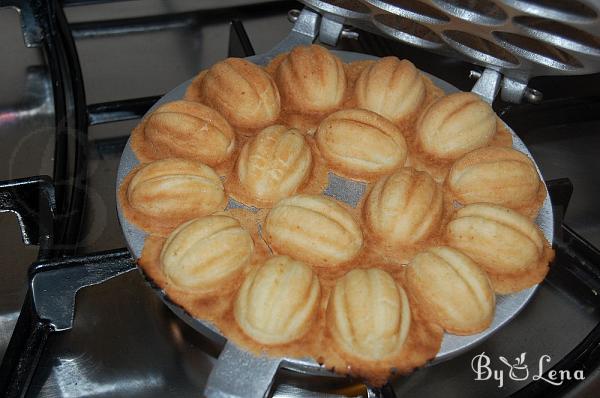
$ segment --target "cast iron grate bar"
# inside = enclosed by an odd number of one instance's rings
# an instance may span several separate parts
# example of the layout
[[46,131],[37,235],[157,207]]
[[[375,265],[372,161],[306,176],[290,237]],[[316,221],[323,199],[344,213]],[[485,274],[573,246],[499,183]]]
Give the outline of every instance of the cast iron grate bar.
[[99,4],[113,3],[129,1],[131,0],[62,0],[63,5],[64,7],[81,6]]
[[91,126],[108,123],[123,121],[140,118],[163,96],[152,96],[147,97],[123,100],[100,103],[88,105],[87,109],[88,115],[88,121]]
[[228,57],[238,57],[240,58],[252,56],[256,54],[243,24],[240,20],[233,20],[230,26],[230,30],[228,50]]
[[135,269],[135,262],[126,248],[82,256],[63,257],[57,260],[38,261],[29,268],[29,287],[27,295],[0,367],[0,394],[4,397],[20,397],[25,396],[49,336],[53,332],[72,329],[76,294],[80,289],[97,284]]
[[55,239],[55,247],[58,242],[59,253],[74,253],[79,240],[79,236],[83,220],[87,191],[88,125],[84,83],[78,54],[72,34],[61,4],[56,0],[49,2],[51,7],[55,7],[55,16],[57,27],[57,35],[63,47],[65,62],[64,68],[68,74],[67,94],[73,108],[73,124],[69,126],[67,133],[72,132],[74,136],[73,173],[69,183],[68,202],[63,212],[59,213],[60,217],[57,221],[59,235]]
[[[55,204],[55,195],[54,186],[49,177],[40,176],[0,182],[0,212],[12,212],[16,214],[24,243],[30,245],[39,245],[38,260],[43,261],[48,261],[51,255],[53,247],[53,235]],[[48,322],[42,321],[38,315],[33,304],[31,284],[29,287],[14,330],[0,365],[0,393],[6,397],[21,397],[25,394],[43,351],[44,346],[51,329]]]
[[39,245],[38,261],[31,265],[28,275],[29,279],[28,290],[15,327],[0,366],[0,397],[22,397],[26,394],[50,333],[71,328],[74,314],[75,296],[78,290],[84,287],[99,283],[134,269],[135,263],[127,249],[120,249],[83,256],[59,257],[51,258],[53,243],[53,230],[55,206],[54,186],[48,176],[40,176],[0,182],[0,212],[14,212],[17,217],[24,243]]
[[[90,126],[114,122],[136,119],[142,117],[162,96],[147,97],[94,104],[88,105],[88,121]],[[228,56],[233,57],[246,57],[255,55],[255,52],[244,26],[240,20],[232,20],[230,27],[230,31]]]
[[[54,102],[55,130],[54,169],[53,174],[55,184],[56,206],[54,237],[54,249],[57,254],[74,252],[82,222],[86,193],[87,165],[87,119],[82,75],[77,53],[63,10],[57,0],[46,1],[22,0],[20,9],[32,14],[33,18],[23,19],[36,25],[26,27],[27,32],[39,32],[50,74]],[[29,45],[41,44],[33,42]]]
[[131,33],[143,33],[173,29],[178,29],[196,26],[207,26],[227,22],[234,19],[246,18],[244,19],[263,18],[267,16],[284,14],[291,8],[299,6],[296,1],[276,1],[232,7],[227,7],[180,13],[152,16],[83,22],[71,24],[71,28],[76,39],[105,36],[121,35]]
[[53,244],[53,237],[55,205],[55,197],[54,186],[49,176],[35,176],[7,181],[0,181],[0,212],[11,212],[16,215],[23,242],[27,245],[40,245],[39,259],[47,259]]

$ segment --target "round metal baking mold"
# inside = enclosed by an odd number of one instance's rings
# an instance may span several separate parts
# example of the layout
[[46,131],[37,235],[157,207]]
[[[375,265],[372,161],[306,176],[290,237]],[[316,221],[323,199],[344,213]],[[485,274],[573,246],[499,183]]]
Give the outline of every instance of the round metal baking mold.
[[[535,286],[514,294],[497,296],[495,316],[491,326],[483,332],[469,336],[460,336],[445,334],[442,343],[440,350],[432,363],[436,363],[447,360],[468,350],[492,335],[521,311],[534,294],[537,286]],[[329,173],[329,184],[324,193],[354,206],[365,192],[365,184],[352,181],[335,176]],[[150,281],[148,281],[151,287],[159,294],[162,299],[174,312],[195,329],[218,343],[222,343],[225,339],[213,325],[200,319],[193,318],[186,311],[169,300],[167,294]],[[128,221],[124,216],[121,207],[117,199],[118,215],[127,244],[131,252],[136,259],[140,258],[145,240],[146,234]],[[116,185],[117,192],[127,174],[141,162],[136,158],[129,141],[125,147],[119,164]],[[553,216],[550,200],[547,195],[536,221],[548,242],[552,242],[553,234]],[[282,366],[301,372],[320,374],[328,371],[311,359],[282,358]],[[191,78],[163,96],[148,112],[149,113],[162,104],[180,99],[191,82]],[[378,58],[363,54],[340,51],[332,51],[346,62]],[[458,92],[457,88],[434,76],[427,75],[433,82],[447,93]],[[533,159],[530,153],[524,144],[512,130],[507,126],[513,138],[513,147]],[[253,62],[260,65],[264,65],[268,61],[263,54],[248,58]],[[244,207],[230,199],[229,207]]]
[[396,40],[445,55],[466,60],[485,67],[489,67],[521,82],[536,76],[549,75],[576,75],[600,72],[600,28],[599,3],[592,0],[362,0],[349,1],[328,0],[300,0],[305,4],[328,18],[371,32],[388,36]]

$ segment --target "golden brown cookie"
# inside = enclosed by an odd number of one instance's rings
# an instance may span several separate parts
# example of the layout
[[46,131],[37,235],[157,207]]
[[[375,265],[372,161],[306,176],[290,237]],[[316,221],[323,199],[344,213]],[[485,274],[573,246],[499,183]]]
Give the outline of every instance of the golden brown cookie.
[[236,58],[229,58],[214,65],[189,87],[185,97],[187,99],[201,102],[206,104],[223,114],[233,126],[246,129],[260,129],[273,123],[278,119],[281,107],[279,92],[272,78],[259,66],[244,59]]
[[284,108],[289,111],[307,114],[320,114],[333,111],[340,108],[344,100],[347,84],[344,68],[340,59],[321,46],[313,45],[295,47],[282,61],[276,71],[275,79],[280,92]]
[[200,161],[210,166],[216,166],[228,160],[234,151],[235,143],[235,133],[225,118],[216,111],[204,105],[189,101],[180,100],[164,104],[156,109],[137,126],[132,133],[132,147],[138,158],[143,162],[167,158],[176,157]]
[[413,115],[423,103],[426,93],[426,87],[421,72],[408,60],[400,60],[396,57],[385,57],[365,68],[356,82],[354,95],[358,107],[378,113],[393,122],[397,123]]
[[331,294],[327,310],[327,326],[335,343],[335,347],[341,355],[368,361],[374,361],[385,360],[398,355],[401,351],[410,329],[411,319],[409,300],[403,288],[385,271],[376,268],[352,270],[338,280]]
[[171,229],[185,221],[219,211],[225,208],[227,201],[221,180],[213,169],[199,162],[183,159],[170,158],[156,161],[142,165],[132,171],[120,189],[120,201],[128,219],[135,224],[146,231],[159,233],[166,229]]
[[276,256],[271,258],[250,273],[241,286],[234,305],[234,315],[239,326],[250,338],[262,344],[269,345],[287,344],[303,336],[311,327],[319,307],[320,295],[320,285],[318,279],[309,266],[285,256]]
[[244,268],[250,263],[254,250],[254,244],[249,232],[242,228],[238,220],[225,215],[210,215],[186,222],[173,231],[165,242],[160,255],[160,263],[164,273],[169,281],[180,289],[186,289],[198,294],[210,294],[225,287],[229,281],[241,276]]
[[404,246],[411,245],[424,240],[436,233],[440,227],[443,211],[443,196],[441,187],[425,172],[418,171],[412,168],[403,168],[391,175],[382,178],[376,182],[368,196],[364,205],[363,214],[369,234],[381,240],[387,246]]
[[312,164],[312,157],[311,150],[303,135],[298,130],[288,128],[282,125],[275,125],[266,128],[243,146],[236,164],[236,177],[243,192],[240,196],[234,192],[234,196],[244,203],[261,207],[270,207],[279,200],[293,194],[305,183],[311,172]]
[[432,103],[419,119],[416,126],[416,136],[415,147],[426,156],[441,160],[453,160],[475,149],[488,145],[490,141],[496,132],[496,116],[490,105],[485,102],[476,94],[465,92],[462,92],[445,96]]
[[333,170],[340,175],[361,180],[369,180],[390,172],[403,166],[407,155],[407,147],[406,142],[401,132],[393,123],[373,112],[361,109],[346,109],[331,114],[321,122],[316,134],[316,139],[321,153]]
[[444,185],[450,199],[464,205],[473,203],[486,202],[497,204],[514,209],[521,213],[532,217],[536,216],[546,195],[544,186],[532,161],[524,154],[511,148],[503,147],[484,147],[468,153],[456,161],[452,166]]
[[296,195],[279,201],[270,211],[263,226],[263,236],[269,245],[276,253],[285,254],[313,265],[328,267],[336,266],[349,261],[356,257],[362,247],[363,239],[361,230],[357,222],[347,210],[333,199],[319,195]]
[[553,251],[540,230],[530,219],[511,209],[498,205],[486,203],[468,205],[456,211],[446,228],[445,237],[449,245],[465,253],[487,271],[497,293],[504,294],[515,292],[537,284],[543,280],[549,269],[549,263],[553,257]]
[[488,328],[493,320],[495,305],[495,297],[493,288],[485,272],[467,256],[459,251],[448,247],[432,247],[416,255],[407,268],[406,275],[406,286],[409,293],[414,299],[414,304],[420,308],[427,319],[437,323],[450,333],[460,335],[468,335],[480,332]]
[[326,319],[324,348],[332,352],[325,361],[326,366],[334,365],[336,371],[360,376],[375,386],[383,385],[393,374],[406,374],[423,365],[434,356],[439,349],[443,332],[440,328],[424,320],[419,312],[418,308],[413,309],[405,291],[401,284],[392,278],[390,274],[378,268],[353,269],[337,281],[330,294],[326,311]]

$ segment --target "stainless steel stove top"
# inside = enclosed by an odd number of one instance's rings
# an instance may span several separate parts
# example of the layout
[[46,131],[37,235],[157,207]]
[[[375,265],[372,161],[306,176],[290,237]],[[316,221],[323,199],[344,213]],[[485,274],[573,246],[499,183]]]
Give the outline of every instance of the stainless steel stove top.
[[[159,396],[163,397],[200,396],[220,348],[201,336],[173,315],[146,285],[137,270],[78,292],[73,330],[51,334],[28,395],[47,397]],[[268,51],[292,28],[285,15],[294,2],[270,3],[258,8],[228,10],[203,18],[204,13],[186,14],[194,10],[260,2],[227,0],[198,2],[149,0],[144,2],[128,1],[68,7],[66,13],[74,33],[81,62],[88,104],[160,95],[228,55],[230,20],[235,17],[242,20],[256,53]],[[495,360],[501,355],[511,360],[525,351],[530,371],[537,370],[540,356],[550,355],[548,367],[558,362],[585,338],[600,320],[600,308],[574,287],[564,269],[568,259],[565,254],[527,308],[515,320],[479,347],[446,363],[423,369],[393,383],[395,397],[506,396],[523,388],[528,383],[505,378],[500,389],[497,380],[477,381],[471,366],[474,355],[484,352]],[[546,179],[569,177],[575,189],[564,222],[594,246],[600,246],[600,112],[600,81],[599,77],[535,78],[530,85],[543,91],[547,101],[539,105],[497,106],[534,154]],[[0,180],[53,173],[54,141],[54,113],[48,72],[41,50],[24,48],[18,13],[0,8],[0,146]],[[83,228],[77,253],[88,253],[126,246],[117,220],[114,187],[118,162],[125,141],[136,120],[90,126],[89,133],[89,184]],[[12,213],[0,213],[0,354],[4,353],[27,289],[27,268],[37,256],[37,247],[23,245],[15,218]],[[383,55],[390,54],[410,58],[419,67],[467,90],[472,84],[467,77],[470,66],[366,34],[357,40],[343,39],[338,48]],[[277,397],[344,395],[366,397],[364,389],[345,379],[318,378],[281,371],[272,392]],[[598,370],[590,370],[585,381],[569,391],[570,396],[596,397],[600,389]],[[160,14],[187,13],[166,22]],[[585,102],[561,102],[565,97],[586,98]],[[573,112],[570,120],[557,119],[557,113]],[[119,23],[101,22],[127,18]]]

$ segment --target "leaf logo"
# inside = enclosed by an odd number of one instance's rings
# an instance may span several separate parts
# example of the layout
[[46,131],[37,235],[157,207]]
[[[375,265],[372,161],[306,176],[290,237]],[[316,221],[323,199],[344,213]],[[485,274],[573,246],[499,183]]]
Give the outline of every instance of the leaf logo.
[[529,375],[528,367],[525,363],[525,358],[526,354],[524,351],[521,355],[515,358],[515,362],[512,366],[509,362],[505,357],[499,355],[499,360],[507,366],[509,367],[509,378],[516,381],[520,381],[528,379]]

